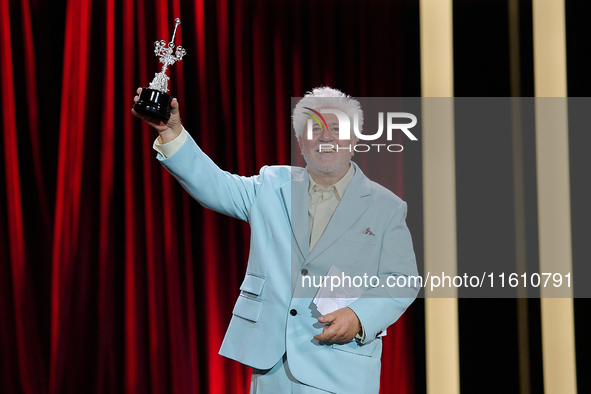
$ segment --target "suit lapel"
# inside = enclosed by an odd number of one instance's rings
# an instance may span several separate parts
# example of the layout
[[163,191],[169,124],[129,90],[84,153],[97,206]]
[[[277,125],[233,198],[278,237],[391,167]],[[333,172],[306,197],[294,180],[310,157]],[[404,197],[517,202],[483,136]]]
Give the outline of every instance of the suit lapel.
[[308,191],[309,183],[308,174],[306,170],[296,171],[296,169],[292,168],[292,180],[281,187],[281,191],[286,210],[287,210],[295,240],[304,259],[308,257],[309,253],[309,242],[308,205]]
[[307,258],[305,264],[311,261],[322,253],[348,230],[368,208],[367,198],[371,193],[371,185],[369,180],[363,173],[356,164],[352,162],[356,170],[355,175],[348,187],[345,193],[320,239],[312,251]]

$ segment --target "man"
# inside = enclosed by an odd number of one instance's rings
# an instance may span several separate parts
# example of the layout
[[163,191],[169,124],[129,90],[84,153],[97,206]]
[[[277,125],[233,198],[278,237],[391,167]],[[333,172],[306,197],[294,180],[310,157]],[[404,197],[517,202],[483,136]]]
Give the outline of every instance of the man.
[[[222,171],[204,154],[181,124],[177,99],[172,101],[172,115],[167,124],[133,113],[147,121],[160,134],[153,146],[161,163],[202,206],[248,222],[251,227],[251,248],[246,273],[220,353],[253,368],[251,393],[378,393],[382,344],[380,334],[398,319],[415,298],[418,290],[415,285],[402,288],[393,287],[388,279],[418,275],[409,231],[405,223],[406,204],[391,192],[368,179],[352,160],[355,141],[339,138],[338,117],[332,114],[323,114],[324,121],[315,123],[310,134],[306,132],[309,120],[324,107],[344,111],[351,119],[356,111],[362,126],[362,113],[358,101],[335,89],[324,87],[309,92],[295,107],[293,117],[294,130],[307,167],[264,166],[256,177],[241,177]],[[313,300],[317,290],[305,278],[322,278],[334,267],[347,276],[375,277],[377,282],[363,285],[364,295],[347,305],[322,316]]]

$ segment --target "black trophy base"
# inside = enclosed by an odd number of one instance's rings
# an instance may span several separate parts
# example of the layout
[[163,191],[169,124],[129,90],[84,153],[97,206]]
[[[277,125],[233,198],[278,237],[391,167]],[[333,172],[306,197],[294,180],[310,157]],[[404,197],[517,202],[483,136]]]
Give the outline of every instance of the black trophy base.
[[171,106],[172,96],[166,93],[160,92],[160,91],[148,88],[142,88],[138,102],[134,103],[133,109],[137,112],[146,116],[158,119],[166,122],[170,119],[171,111]]

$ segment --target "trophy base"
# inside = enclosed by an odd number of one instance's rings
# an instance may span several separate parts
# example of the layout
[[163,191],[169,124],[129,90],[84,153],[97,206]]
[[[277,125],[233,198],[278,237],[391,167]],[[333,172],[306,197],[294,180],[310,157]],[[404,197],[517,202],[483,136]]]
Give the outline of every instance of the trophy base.
[[138,102],[134,103],[133,109],[137,112],[144,115],[164,121],[168,121],[170,119],[171,111],[171,106],[172,96],[166,93],[160,92],[160,91],[148,88],[142,88]]

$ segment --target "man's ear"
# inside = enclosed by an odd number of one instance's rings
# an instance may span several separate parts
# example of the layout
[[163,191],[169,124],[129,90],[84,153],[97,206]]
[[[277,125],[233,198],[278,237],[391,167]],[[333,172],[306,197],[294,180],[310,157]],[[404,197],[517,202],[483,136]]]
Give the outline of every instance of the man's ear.
[[303,144],[302,137],[301,135],[297,135],[296,137],[298,144],[300,148],[300,152],[302,152],[303,148]]
[[356,147],[357,143],[358,142],[356,137],[354,137],[353,142],[351,145],[351,157],[353,157],[355,152],[354,148]]

